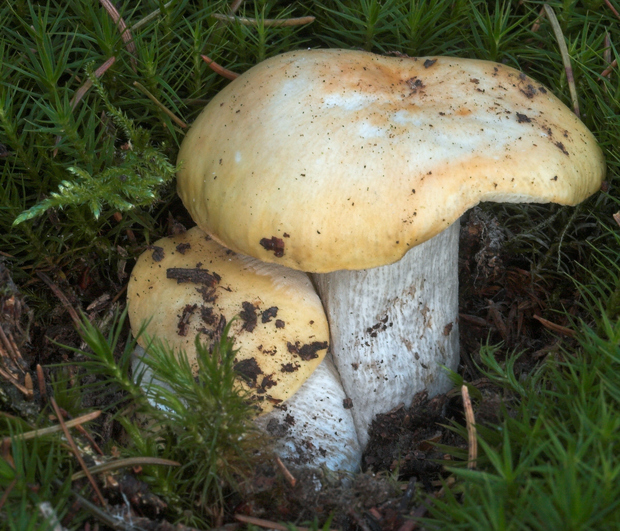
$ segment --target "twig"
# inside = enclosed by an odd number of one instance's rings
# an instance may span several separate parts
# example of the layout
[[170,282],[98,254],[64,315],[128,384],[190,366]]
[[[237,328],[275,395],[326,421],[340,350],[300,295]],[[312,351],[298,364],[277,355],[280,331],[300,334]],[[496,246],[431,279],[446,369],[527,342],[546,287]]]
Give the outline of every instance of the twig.
[[[89,470],[91,474],[97,474],[122,468],[145,465],[181,466],[179,462],[166,459],[151,457],[134,457],[130,458],[120,459],[102,464],[93,466]],[[86,475],[84,471],[78,471],[72,475],[71,480],[73,481],[85,477]]]
[[570,57],[561,28],[553,9],[549,5],[545,4],[544,7],[547,17],[551,25],[558,42],[566,74],[574,112],[580,118],[580,112],[574,77]]
[[80,505],[87,510],[97,518],[101,521],[108,525],[111,529],[124,529],[119,526],[119,521],[117,517],[111,515],[86,499],[79,494],[71,490],[71,494],[75,497]]
[[100,502],[102,507],[106,507],[106,501],[89,471],[69,431],[58,406],[54,398],[51,396],[50,401],[53,407],[63,432],[77,460],[84,471]]
[[[14,341],[11,341],[9,337],[5,334],[4,330],[0,325],[0,339],[6,350],[7,354],[14,365],[16,370],[21,370],[19,360],[21,356]],[[10,337],[10,331],[9,334]]]
[[617,59],[614,59],[612,62],[601,74],[602,77],[605,77],[610,75],[613,69],[617,67]]
[[469,395],[468,390],[466,385],[463,385],[461,389],[466,420],[469,447],[468,458],[468,469],[475,469],[477,458],[477,440],[475,423],[474,414]]
[[101,5],[104,7],[110,16],[117,25],[118,30],[125,44],[127,50],[130,54],[130,60],[133,71],[137,73],[137,63],[136,56],[137,52],[131,32],[115,7],[109,0],[100,0]]
[[15,486],[17,482],[17,478],[15,478],[9,485],[0,499],[0,513],[2,509],[10,493],[13,489]]
[[489,322],[486,319],[479,317],[462,313],[459,313],[459,318],[463,321],[470,323],[476,326],[483,327],[487,327],[491,326]]
[[36,368],[38,385],[39,389],[40,396],[43,400],[47,399],[47,395],[45,382],[45,378],[43,370],[40,364],[37,364]]
[[489,311],[492,319],[495,326],[499,331],[504,341],[508,341],[508,330],[505,323],[497,304],[491,300],[487,299]]
[[[237,520],[241,522],[250,524],[265,528],[272,529],[279,531],[289,531],[289,527],[272,521],[267,520],[239,514],[235,514],[234,517]],[[309,531],[309,528],[304,527],[296,526],[297,531]]]
[[178,125],[184,129],[189,126],[179,118],[171,111],[160,102],[148,89],[138,82],[134,81],[133,85],[146,95],[153,102],[168,116]]
[[[604,42],[603,59],[605,63],[609,65],[601,74],[601,77],[609,77],[613,68],[617,63],[615,59],[612,62],[612,49],[610,36],[607,31],[605,34]],[[608,88],[605,84],[604,87],[605,92],[607,92]]]
[[240,7],[244,0],[233,0],[230,7],[230,15],[234,15],[234,14],[238,9]]
[[29,373],[25,373],[25,381],[23,386],[15,373],[24,373],[20,365],[21,354],[10,333],[5,334],[4,329],[0,325],[0,360],[4,360],[0,365],[0,375],[4,378],[20,391],[28,401],[33,399],[32,380],[28,381]]
[[78,327],[81,325],[81,321],[76,311],[70,303],[68,299],[64,294],[52,281],[46,274],[40,271],[35,272],[39,278],[44,281],[53,292],[56,296],[61,302],[70,315],[75,325]]
[[613,12],[616,17],[620,19],[620,13],[618,13],[618,12],[611,3],[610,0],[605,0],[606,5],[607,5],[612,12]]
[[[131,30],[134,31],[145,25],[157,17],[162,12],[159,8],[154,11],[137,22],[131,26]],[[172,0],[162,6],[167,9],[172,4],[174,0]]]
[[612,63],[611,54],[611,44],[610,37],[608,32],[605,33],[604,41],[603,60],[608,64]]
[[[12,436],[16,439],[29,440],[61,431],[63,427],[59,424],[47,428],[43,428],[30,431],[20,434]],[[69,428],[74,427],[93,420],[100,416],[101,411],[96,411],[64,422],[65,426]],[[0,445],[10,443],[12,437],[5,437],[0,443]]]
[[28,389],[17,381],[13,375],[7,372],[0,368],[0,376],[4,377],[8,381],[18,389],[18,390],[24,394],[27,399],[29,399],[29,393],[32,393]]
[[347,515],[351,517],[355,522],[358,527],[363,531],[371,531],[369,527],[359,514],[352,508],[351,508],[347,511]]
[[540,9],[539,13],[532,26],[531,31],[532,33],[536,33],[539,29],[541,25],[543,19],[545,15],[544,7]]
[[250,26],[255,26],[262,24],[266,27],[286,27],[309,24],[315,21],[315,17],[311,16],[283,19],[265,19],[261,21],[259,19],[214,13],[212,16],[218,20],[228,22],[237,22],[243,25]]
[[[75,427],[89,442],[92,448],[100,455],[104,455],[104,453],[97,444],[93,438],[90,434],[81,424],[77,424]],[[60,407],[62,415],[67,417],[67,418],[71,419],[71,417],[67,411]]]
[[111,299],[110,305],[112,305],[119,300],[122,295],[127,289],[127,284],[125,284],[121,289],[115,296],[112,300]]
[[232,80],[236,79],[240,75],[221,66],[206,55],[201,55],[202,58],[213,71],[226,78]]
[[[248,516],[243,515],[239,514],[235,514],[234,517],[238,521],[270,529],[274,529],[278,531],[288,531],[288,528],[284,525],[271,521]],[[299,527],[297,529],[301,530],[306,529]]]
[[276,456],[276,462],[283,474],[288,483],[293,487],[295,487],[296,483],[296,479],[294,477],[286,467],[279,457]]
[[575,331],[571,329],[554,323],[541,317],[534,315],[533,317],[537,320],[546,328],[553,331],[569,337],[574,337],[576,333]]
[[33,400],[34,396],[33,387],[33,383],[32,378],[29,372],[26,372],[25,376],[24,377],[24,387],[26,388],[27,392],[26,396],[26,400],[30,401]]
[[406,489],[399,503],[399,509],[402,513],[406,510],[414,495],[415,494],[417,478],[415,476],[410,479],[408,485],[407,483]]
[[[92,86],[92,81],[88,78],[81,87],[77,89],[72,98],[70,102],[72,109],[75,109],[77,105],[86,93]],[[105,72],[115,63],[115,56],[112,56],[99,67],[95,70],[94,74],[96,78],[102,77]]]

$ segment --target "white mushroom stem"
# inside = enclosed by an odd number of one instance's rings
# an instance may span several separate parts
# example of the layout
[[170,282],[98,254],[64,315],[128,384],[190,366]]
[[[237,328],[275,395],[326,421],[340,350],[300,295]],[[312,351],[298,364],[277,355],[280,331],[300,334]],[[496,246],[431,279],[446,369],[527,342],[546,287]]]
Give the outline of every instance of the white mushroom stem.
[[324,465],[332,470],[355,472],[359,469],[362,453],[351,411],[344,406],[346,395],[329,353],[313,373],[293,397],[286,401],[281,409],[276,409],[256,419],[257,425],[276,438],[275,449],[279,455],[295,465],[306,466],[316,468]]
[[403,402],[407,407],[416,393],[426,389],[430,396],[447,391],[451,385],[443,366],[456,369],[459,358],[458,325],[458,246],[459,226],[458,222],[430,240],[412,249],[398,262],[392,265],[357,271],[341,271],[313,276],[329,320],[334,360],[347,395],[353,402],[352,412],[362,449],[368,441],[368,428],[376,414],[386,412]]

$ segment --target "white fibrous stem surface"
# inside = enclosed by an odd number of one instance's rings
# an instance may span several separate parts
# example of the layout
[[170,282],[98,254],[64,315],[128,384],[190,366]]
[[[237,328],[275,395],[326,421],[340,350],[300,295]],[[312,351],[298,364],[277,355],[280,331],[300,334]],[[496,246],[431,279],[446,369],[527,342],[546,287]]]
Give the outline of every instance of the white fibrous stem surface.
[[346,395],[331,356],[328,354],[317,368],[296,393],[277,409],[256,419],[258,425],[275,438],[275,449],[278,454],[289,462],[300,466],[319,467],[324,465],[333,470],[355,472],[359,469],[362,453],[351,411],[345,404]]
[[401,403],[408,406],[417,392],[427,390],[430,396],[445,392],[452,386],[443,366],[456,370],[459,358],[458,325],[458,249],[459,223],[456,222],[435,237],[409,251],[400,261],[392,265],[357,271],[342,271],[312,275],[329,319],[333,356],[346,394],[352,401],[352,412],[359,440],[363,449],[368,441],[368,430],[374,415],[387,412]]

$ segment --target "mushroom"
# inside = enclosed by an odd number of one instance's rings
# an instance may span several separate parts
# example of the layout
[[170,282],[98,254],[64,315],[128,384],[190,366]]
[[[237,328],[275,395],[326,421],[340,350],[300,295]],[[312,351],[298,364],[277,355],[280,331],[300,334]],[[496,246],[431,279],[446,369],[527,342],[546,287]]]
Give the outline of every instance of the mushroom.
[[352,398],[354,419],[362,446],[366,443],[368,426],[374,416],[404,402],[407,406],[416,392],[427,389],[430,396],[447,390],[450,384],[443,367],[458,367],[458,283],[457,264],[459,216],[482,201],[577,204],[599,189],[606,169],[601,151],[587,127],[548,89],[517,70],[498,63],[448,57],[386,57],[358,51],[336,50],[308,50],[287,53],[264,61],[240,76],[214,97],[186,135],[179,154],[178,192],[197,225],[226,247],[257,258],[312,273],[328,315],[334,359],[348,397]]
[[[359,465],[361,451],[350,411],[343,406],[344,392],[330,356],[326,357],[329,335],[326,315],[307,274],[278,265],[265,263],[223,248],[195,226],[184,233],[159,240],[140,256],[132,272],[128,288],[128,312],[134,334],[147,322],[144,334],[137,338],[141,346],[147,348],[148,338],[156,337],[166,342],[175,351],[184,350],[191,364],[196,361],[195,336],[208,344],[218,339],[226,323],[239,316],[231,326],[237,350],[234,369],[240,374],[239,386],[249,392],[257,412],[264,416],[257,423],[277,438],[275,450],[296,463],[315,467],[324,464],[334,469],[355,471]],[[148,382],[153,376],[148,374],[143,381]]]

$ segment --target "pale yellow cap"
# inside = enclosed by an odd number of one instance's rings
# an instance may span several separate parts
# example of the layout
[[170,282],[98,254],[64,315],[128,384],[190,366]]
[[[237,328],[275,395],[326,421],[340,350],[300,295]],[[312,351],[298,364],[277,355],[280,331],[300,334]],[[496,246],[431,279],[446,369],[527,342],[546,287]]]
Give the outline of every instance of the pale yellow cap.
[[312,272],[370,268],[398,261],[409,249],[429,239],[456,221],[466,210],[483,201],[577,204],[599,189],[605,173],[603,155],[590,131],[562,102],[540,83],[509,67],[492,62],[445,57],[409,58],[379,56],[364,52],[331,49],[290,52],[262,62],[233,81],[212,100],[192,126],[179,152],[178,193],[197,224],[225,246],[257,258]]
[[[128,288],[128,309],[132,330],[136,335],[145,321],[151,319],[145,331],[148,337],[156,337],[166,342],[176,351],[183,349],[195,365],[195,339],[197,335],[207,345],[217,338],[224,325],[237,316],[231,330],[238,352],[235,360],[241,386],[250,391],[261,413],[265,413],[294,394],[320,363],[327,352],[329,333],[326,317],[321,303],[307,275],[278,265],[264,263],[225,249],[196,227],[183,234],[161,239],[140,256],[132,272]],[[141,346],[146,347],[145,336],[137,339]]]

